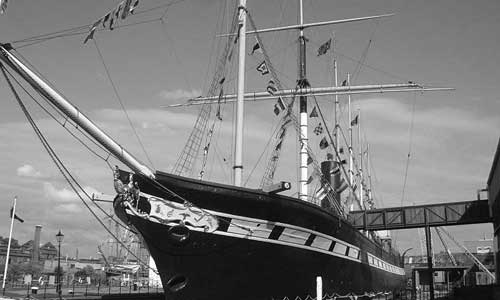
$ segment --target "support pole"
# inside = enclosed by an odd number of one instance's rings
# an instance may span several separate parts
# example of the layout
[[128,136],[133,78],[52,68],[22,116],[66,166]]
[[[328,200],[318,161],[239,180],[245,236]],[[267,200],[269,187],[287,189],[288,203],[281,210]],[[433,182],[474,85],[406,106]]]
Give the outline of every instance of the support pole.
[[239,55],[238,78],[237,103],[236,112],[236,123],[235,144],[234,163],[233,167],[234,173],[234,186],[241,186],[243,165],[242,164],[243,138],[243,129],[244,107],[244,95],[245,73],[246,40],[246,0],[240,0],[239,9],[239,38],[238,42],[239,46]]
[[7,251],[5,265],[3,277],[2,287],[3,295],[5,295],[5,285],[9,261],[10,250],[12,237],[14,219],[16,207],[17,197],[14,197],[14,203],[12,211],[10,229],[9,233],[9,237]]
[[427,251],[428,273],[429,275],[429,284],[430,300],[434,300],[434,289],[433,268],[432,253],[431,234],[430,227],[426,225],[425,230],[426,241]]
[[359,108],[358,107],[358,112],[357,116],[358,120],[357,124],[358,128],[358,140],[359,164],[359,168],[358,172],[359,178],[359,200],[362,206],[362,209],[366,209],[366,206],[364,202],[364,192],[363,183],[364,185],[363,178],[363,156],[362,149],[361,128],[361,112]]
[[[352,124],[351,99],[351,95],[348,95],[348,110],[349,142],[348,150],[349,154],[349,186],[352,187],[353,185],[353,145]],[[354,190],[351,189],[350,194],[349,212],[354,210]],[[348,72],[347,77],[347,85],[350,86],[350,75]]]
[[[300,149],[299,153],[300,159],[300,164],[299,195],[299,199],[306,201],[308,200],[308,187],[307,183],[308,175],[308,166],[307,162],[308,158],[308,127],[307,104],[307,96],[301,95],[299,98],[299,105],[300,135],[299,139]],[[298,82],[299,88],[303,88],[308,87],[306,76],[306,39],[305,39],[302,27],[299,32],[299,65],[298,76],[299,80]],[[299,0],[299,24],[303,24],[303,1]]]
[[323,295],[322,278],[321,276],[317,276],[316,279],[316,298],[317,300],[321,300],[323,299]]

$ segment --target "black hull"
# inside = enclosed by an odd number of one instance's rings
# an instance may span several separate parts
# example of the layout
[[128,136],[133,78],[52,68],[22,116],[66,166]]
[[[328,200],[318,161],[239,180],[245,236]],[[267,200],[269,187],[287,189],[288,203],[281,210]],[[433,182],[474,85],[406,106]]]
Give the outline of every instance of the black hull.
[[[324,293],[345,295],[349,293],[360,295],[367,293],[394,290],[402,287],[405,276],[369,265],[367,252],[394,266],[400,266],[398,256],[387,252],[346,223],[320,207],[288,197],[267,194],[259,191],[197,181],[161,173],[156,176],[161,184],[201,208],[222,213],[231,221],[226,214],[264,220],[275,227],[267,239],[255,240],[229,233],[228,224],[221,221],[217,231],[210,233],[199,230],[190,230],[188,240],[182,244],[171,238],[169,230],[172,224],[167,225],[128,213],[119,201],[115,201],[115,211],[122,220],[136,228],[146,243],[159,271],[167,299],[226,299],[237,297],[241,299],[279,299],[311,296],[315,295],[316,276],[322,276]],[[333,247],[319,251],[311,247],[315,236],[322,234],[330,236],[360,250],[356,258],[348,257],[349,250],[344,254],[332,255]],[[276,229],[283,231],[284,224],[315,232],[301,245],[282,242]],[[147,179],[138,178],[141,191],[171,201],[179,201]]]

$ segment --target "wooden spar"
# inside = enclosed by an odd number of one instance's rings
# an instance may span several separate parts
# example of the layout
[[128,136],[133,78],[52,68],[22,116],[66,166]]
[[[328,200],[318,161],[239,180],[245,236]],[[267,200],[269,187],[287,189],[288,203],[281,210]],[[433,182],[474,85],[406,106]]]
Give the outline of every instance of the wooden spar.
[[[425,88],[415,83],[397,83],[395,84],[367,85],[328,87],[308,87],[293,89],[278,90],[274,92],[273,99],[280,97],[288,97],[298,95],[316,95],[320,93],[330,93],[355,92],[364,91],[377,92],[382,90],[384,91],[397,88]],[[266,90],[261,92],[244,93],[245,98],[259,98],[272,96]],[[201,97],[189,99],[190,102],[213,100],[219,100],[219,96],[211,96],[209,97]],[[222,100],[234,99],[237,98],[237,94],[226,94],[228,95],[223,95]]]
[[47,82],[28,67],[10,51],[13,48],[8,44],[0,44],[0,60],[6,64],[56,107],[65,115],[72,120],[81,128],[92,137],[100,144],[110,152],[119,160],[135,172],[151,178],[155,178],[154,172],[142,163],[109,136],[66,99]]
[[[453,88],[440,87],[432,88],[420,87],[422,88],[412,88],[390,89],[359,90],[344,91],[336,92],[316,92],[310,90],[315,88],[309,88],[309,92],[298,90],[300,92],[304,92],[304,95],[311,96],[345,95],[364,94],[368,94],[406,92],[416,92],[439,91],[449,91],[456,90]],[[162,106],[163,108],[174,107],[180,107],[196,105],[209,104],[231,103],[236,101],[233,94],[229,94],[221,97],[221,101],[219,102],[219,97],[202,97],[190,99],[185,103],[179,103],[170,105]],[[245,101],[252,101],[275,100],[281,96],[275,95],[271,95],[266,92],[255,92],[253,93],[245,93]],[[280,97],[290,97],[293,95],[286,95]],[[277,92],[283,92],[282,90]]]
[[[245,33],[250,34],[261,33],[272,32],[297,29],[302,30],[311,27],[340,24],[361,21],[377,19],[394,16],[392,12],[391,14],[386,14],[373,16],[353,18],[347,19],[336,20],[317,22],[312,23],[291,25],[273,28],[263,29],[251,31],[248,31]],[[233,36],[237,33],[227,33],[225,34],[217,35],[217,37],[222,37]]]

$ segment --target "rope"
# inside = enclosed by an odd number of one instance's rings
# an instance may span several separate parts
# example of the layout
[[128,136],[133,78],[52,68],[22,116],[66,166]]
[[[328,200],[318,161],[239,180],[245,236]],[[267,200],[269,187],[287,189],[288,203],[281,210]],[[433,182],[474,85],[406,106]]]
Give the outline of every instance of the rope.
[[[91,200],[90,196],[76,180],[65,166],[50,145],[38,127],[24,104],[20,98],[12,83],[7,75],[6,71],[2,63],[0,64],[0,68],[13,94],[30,124],[31,125],[40,141],[52,160],[74,192],[97,221],[102,225],[109,234],[117,240],[120,244],[126,248],[123,242],[122,242],[109,230],[83,198],[81,193]],[[142,264],[150,268],[148,264],[143,262],[142,260],[133,253],[130,253]],[[158,274],[158,272],[151,268],[154,271]]]
[[108,67],[105,62],[102,54],[98,46],[96,39],[95,38],[91,40],[93,40],[94,44],[104,68],[107,75],[109,81],[113,89],[115,95],[127,119],[138,142],[148,161],[153,168],[154,170],[154,165],[151,160],[138,134],[134,126],[126,109],[120,96],[113,80],[110,74]]
[[413,139],[413,135],[414,119],[416,104],[416,94],[414,94],[414,97],[412,107],[412,111],[410,124],[409,129],[409,140],[408,151],[405,170],[404,177],[403,187],[402,190],[401,205],[402,207],[404,201],[407,178],[409,166],[412,148]]

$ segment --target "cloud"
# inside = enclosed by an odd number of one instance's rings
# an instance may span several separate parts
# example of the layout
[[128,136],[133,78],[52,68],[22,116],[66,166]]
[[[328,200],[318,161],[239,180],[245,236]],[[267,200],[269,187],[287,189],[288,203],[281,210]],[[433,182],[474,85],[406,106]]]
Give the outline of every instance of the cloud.
[[[44,194],[46,198],[50,199],[63,204],[62,205],[79,201],[79,197],[74,191],[67,188],[61,188],[59,189],[49,182],[44,182],[43,187]],[[89,195],[96,194],[103,194],[96,189],[92,187],[87,186],[83,188],[85,192]],[[87,197],[83,192],[79,192],[82,197]]]
[[188,90],[178,89],[176,90],[164,90],[160,92],[160,96],[165,99],[170,100],[187,99],[197,97],[201,95],[201,90],[194,89],[190,91]]
[[26,164],[18,168],[16,172],[19,177],[38,178],[42,178],[44,177],[42,173],[34,168],[34,167],[28,164]]

